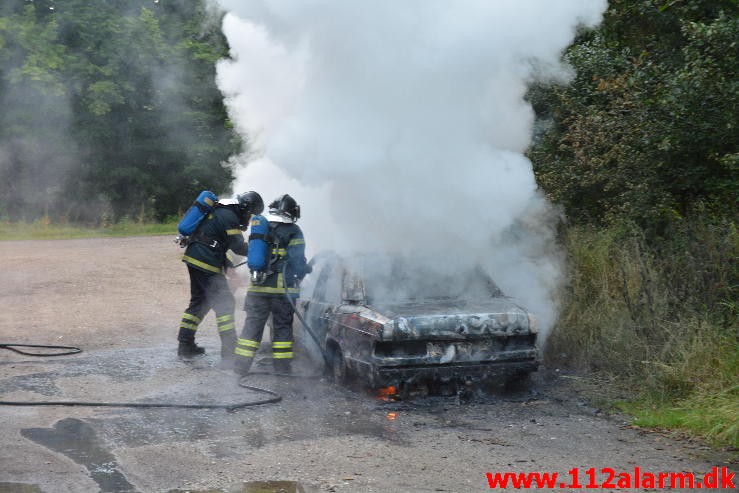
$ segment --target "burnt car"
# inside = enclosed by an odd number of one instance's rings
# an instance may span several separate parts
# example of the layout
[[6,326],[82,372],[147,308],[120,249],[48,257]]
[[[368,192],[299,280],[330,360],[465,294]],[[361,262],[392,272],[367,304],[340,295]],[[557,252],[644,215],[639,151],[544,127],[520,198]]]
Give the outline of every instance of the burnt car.
[[430,389],[437,385],[479,382],[509,382],[522,380],[538,367],[537,331],[531,314],[502,293],[492,280],[480,269],[453,269],[448,265],[431,265],[413,261],[406,257],[378,255],[360,255],[347,257],[324,253],[316,257],[312,274],[306,278],[297,303],[296,333],[321,353],[324,360],[338,382],[344,383],[353,378],[374,389],[393,387],[401,390],[424,386]]

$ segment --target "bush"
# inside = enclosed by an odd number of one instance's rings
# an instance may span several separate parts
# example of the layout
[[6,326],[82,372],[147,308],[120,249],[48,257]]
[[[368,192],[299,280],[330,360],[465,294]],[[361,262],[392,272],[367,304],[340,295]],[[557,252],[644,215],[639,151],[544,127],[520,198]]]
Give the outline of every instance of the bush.
[[[571,226],[564,234],[571,272],[571,281],[563,312],[547,344],[546,360],[549,364],[564,365],[606,372],[635,389],[633,397],[649,403],[645,408],[681,410],[680,425],[722,442],[735,442],[739,419],[739,398],[735,378],[739,371],[739,342],[737,326],[737,291],[739,287],[739,238],[734,220],[708,220],[703,214],[671,224],[669,237],[650,237],[637,227],[623,224],[602,229],[589,226]],[[699,411],[691,416],[686,411],[690,409]]]

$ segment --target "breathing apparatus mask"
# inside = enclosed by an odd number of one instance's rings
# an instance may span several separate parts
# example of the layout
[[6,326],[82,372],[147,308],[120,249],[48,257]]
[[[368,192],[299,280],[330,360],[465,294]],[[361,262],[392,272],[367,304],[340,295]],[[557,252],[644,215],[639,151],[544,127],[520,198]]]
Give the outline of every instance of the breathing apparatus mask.
[[256,191],[250,191],[238,195],[236,207],[240,222],[240,228],[244,231],[248,227],[250,218],[254,215],[261,214],[264,209],[264,203],[262,198]]

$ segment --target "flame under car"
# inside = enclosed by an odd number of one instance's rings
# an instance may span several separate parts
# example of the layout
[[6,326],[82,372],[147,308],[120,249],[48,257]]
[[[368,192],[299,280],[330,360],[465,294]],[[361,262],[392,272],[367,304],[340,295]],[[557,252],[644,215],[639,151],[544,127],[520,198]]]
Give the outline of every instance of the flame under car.
[[349,258],[322,253],[316,260],[313,273],[307,278],[295,308],[309,329],[295,326],[319,350],[337,381],[343,384],[354,378],[371,388],[397,387],[402,390],[421,385],[480,382],[504,383],[521,379],[537,369],[539,362],[536,328],[531,314],[502,293],[491,279],[479,269],[454,271],[447,266],[423,264],[407,258],[363,255]]

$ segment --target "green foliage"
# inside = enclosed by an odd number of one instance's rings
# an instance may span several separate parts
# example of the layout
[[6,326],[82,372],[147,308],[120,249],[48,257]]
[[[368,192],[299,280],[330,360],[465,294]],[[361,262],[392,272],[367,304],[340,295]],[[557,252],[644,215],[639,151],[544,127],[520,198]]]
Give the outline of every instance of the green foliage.
[[215,82],[215,60],[227,55],[227,46],[218,22],[206,8],[204,1],[149,0],[37,2],[10,0],[0,8],[0,98],[5,111],[0,116],[0,209],[11,219],[34,219],[45,215],[90,223],[105,214],[113,218],[138,215],[142,206],[150,217],[160,219],[184,209],[202,188],[225,191],[232,180],[231,170],[222,162],[240,150],[241,142],[227,122],[226,112]]
[[575,68],[577,75],[570,86],[538,86],[531,91],[530,97],[539,115],[548,122],[547,130],[538,137],[530,152],[539,184],[556,201],[564,205],[570,218],[579,222],[616,222],[626,218],[659,233],[669,224],[699,206],[721,216],[736,216],[739,179],[737,171],[737,132],[739,89],[736,34],[739,30],[736,1],[657,2],[644,0],[625,0],[611,3],[602,28],[594,32],[583,34],[565,55],[565,60]]
[[736,378],[739,373],[739,322],[736,301],[739,297],[739,237],[734,221],[707,219],[705,214],[684,220],[663,239],[648,238],[639,227],[623,223],[605,228],[585,225],[569,227],[564,236],[569,256],[571,279],[563,312],[547,343],[546,358],[550,365],[582,367],[608,374],[631,388],[634,401],[625,405],[647,425],[653,420],[666,427],[670,425],[691,430],[719,443],[737,443],[739,395]]
[[739,385],[736,380],[739,370],[739,350],[736,346],[738,339],[724,336],[715,341],[700,341],[701,345],[691,353],[692,361],[687,361],[684,367],[676,369],[673,375],[674,380],[684,377],[694,381],[698,375],[702,380],[685,396],[680,398],[672,398],[659,393],[649,393],[638,399],[620,404],[620,408],[635,416],[634,423],[640,426],[681,429],[700,434],[716,445],[728,445],[739,449]]
[[33,222],[0,222],[0,241],[15,240],[37,240],[42,239],[47,240],[60,239],[109,237],[151,236],[164,235],[175,235],[177,231],[177,220],[166,221],[161,223],[157,223],[133,221],[125,219],[113,224],[109,224],[98,227],[86,227],[63,222],[53,223],[47,218],[42,218]]
[[546,347],[549,363],[590,368],[632,388],[637,399],[625,405],[643,424],[684,428],[722,444],[737,444],[739,400],[735,377],[739,374],[739,326],[737,319],[739,292],[739,236],[736,230],[739,194],[737,132],[739,89],[736,34],[739,30],[739,8],[736,0],[612,0],[599,29],[581,34],[563,57],[576,71],[568,86],[534,85],[528,94],[539,119],[534,145],[529,151],[540,187],[566,209],[571,225],[564,235],[571,271],[567,303]]

